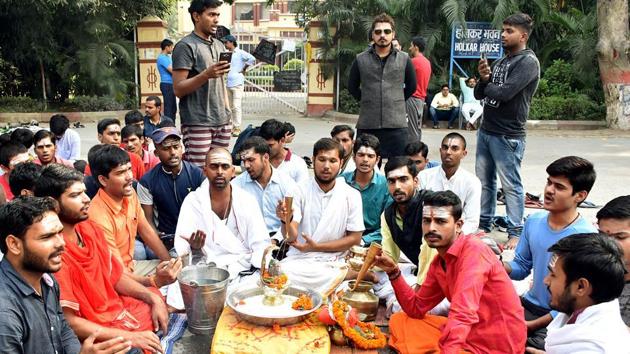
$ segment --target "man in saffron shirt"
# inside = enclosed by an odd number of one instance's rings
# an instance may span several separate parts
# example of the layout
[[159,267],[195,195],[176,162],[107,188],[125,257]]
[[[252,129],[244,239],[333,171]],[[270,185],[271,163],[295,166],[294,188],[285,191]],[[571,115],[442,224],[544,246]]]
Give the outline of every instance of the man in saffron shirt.
[[[121,149],[110,145],[96,145],[89,150],[88,159],[94,171],[93,176],[98,183],[100,187],[89,208],[89,216],[101,229],[113,255],[120,261],[129,272],[133,271],[133,258],[136,234],[140,236],[144,243],[163,261],[169,261],[171,257],[155,231],[150,225],[146,219],[132,185],[131,166],[127,153]],[[146,286],[154,285],[144,279],[136,278]]]
[[[396,263],[386,255],[378,256],[376,264],[388,274],[398,300],[405,313],[394,314],[390,320],[390,345],[402,353],[418,353],[438,350],[442,353],[458,353],[463,350],[474,353],[524,353],[527,331],[523,316],[523,309],[512,284],[492,250],[474,235],[462,235],[462,203],[452,191],[443,191],[429,195],[424,200],[422,223],[424,239],[431,248],[437,249],[438,255],[431,264],[426,279],[421,287],[414,291],[404,280]],[[446,297],[452,303],[448,318],[424,315]]]
[[35,187],[37,196],[53,197],[59,204],[59,218],[63,226],[63,236],[65,243],[65,251],[61,256],[62,268],[55,275],[60,287],[60,301],[66,320],[80,339],[85,339],[99,328],[96,340],[103,341],[122,336],[134,347],[150,351],[161,351],[159,338],[152,332],[161,329],[166,333],[168,320],[166,305],[156,288],[147,288],[125,273],[123,265],[110,251],[99,225],[88,218],[89,199],[85,193],[85,186],[82,181],[82,175],[76,171],[60,165],[50,165],[43,169],[42,174]]

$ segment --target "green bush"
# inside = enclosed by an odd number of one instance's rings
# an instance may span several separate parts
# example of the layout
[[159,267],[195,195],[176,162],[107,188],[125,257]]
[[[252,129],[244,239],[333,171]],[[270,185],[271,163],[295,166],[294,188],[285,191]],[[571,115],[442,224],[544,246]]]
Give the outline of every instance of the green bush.
[[575,75],[576,75],[571,64],[565,62],[564,60],[558,59],[544,71],[543,77],[540,81],[537,93],[538,96],[560,96],[564,97],[570,95],[575,91],[572,88],[578,87],[578,81]]
[[531,104],[530,110],[529,119],[534,120],[605,120],[606,114],[606,109],[605,105],[597,103],[584,94],[571,94],[564,97],[560,96],[534,97]]
[[303,70],[304,66],[304,61],[303,61],[299,59],[295,58],[286,62],[283,67],[283,70]]
[[360,109],[360,103],[351,95],[347,89],[340,90],[339,99],[339,111],[343,113],[354,114],[358,114]]
[[118,100],[113,97],[107,96],[98,97],[96,96],[77,96],[67,99],[64,103],[64,108],[68,110],[74,110],[86,112],[99,111],[110,111],[131,109],[134,105],[131,99]]
[[5,96],[0,98],[0,112],[39,112],[44,110],[44,106],[43,101],[33,99],[29,97],[23,96]]

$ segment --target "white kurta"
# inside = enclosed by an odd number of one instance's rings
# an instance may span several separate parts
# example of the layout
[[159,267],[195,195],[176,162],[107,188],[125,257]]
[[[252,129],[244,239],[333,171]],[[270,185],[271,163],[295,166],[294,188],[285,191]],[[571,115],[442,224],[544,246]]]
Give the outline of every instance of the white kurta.
[[450,179],[447,179],[444,171],[442,167],[437,167],[423,170],[418,174],[419,184],[420,188],[434,191],[442,191],[449,190],[455,193],[461,199],[463,206],[463,216],[464,224],[462,230],[464,234],[469,234],[476,233],[478,229],[480,216],[481,191],[482,187],[479,178],[473,174],[460,167]]
[[[361,194],[346,183],[343,178],[337,178],[334,188],[327,192],[323,192],[313,178],[302,190],[303,200],[303,215],[299,230],[298,242],[305,242],[302,236],[303,233],[309,236],[317,243],[321,243],[340,239],[345,236],[347,231],[354,232],[364,232]],[[302,252],[292,247],[288,252],[288,256],[281,262],[282,268],[287,274],[291,283],[318,291],[322,294],[327,295],[337,287],[343,280],[348,270],[343,258],[346,252]]]
[[612,301],[590,306],[578,315],[574,324],[566,324],[571,316],[560,312],[547,327],[547,336],[545,342],[545,349],[547,354],[586,353],[626,354],[630,353],[630,332],[622,320],[620,313],[619,303],[616,299]]
[[[206,179],[198,189],[188,195],[183,202],[179,216],[174,245],[178,255],[190,254],[190,247],[187,241],[179,236],[189,236],[198,229],[206,233],[206,242],[202,249],[207,262],[214,262],[217,266],[228,270],[231,280],[238,282],[238,275],[240,271],[249,270],[251,266],[260,267],[264,251],[270,244],[270,239],[258,204],[254,197],[235,186],[232,186],[232,208],[226,220],[221,220],[212,210],[209,190],[210,182]],[[176,282],[169,287],[166,303],[177,308],[183,308],[178,283]]]

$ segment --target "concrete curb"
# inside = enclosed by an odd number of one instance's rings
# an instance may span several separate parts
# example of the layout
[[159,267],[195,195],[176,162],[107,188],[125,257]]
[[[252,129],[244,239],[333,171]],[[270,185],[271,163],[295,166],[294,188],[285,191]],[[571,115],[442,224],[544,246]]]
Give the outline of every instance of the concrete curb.
[[84,112],[54,112],[32,113],[14,113],[10,112],[6,113],[0,113],[0,123],[28,123],[34,120],[43,123],[49,123],[50,117],[56,114],[64,114],[72,122],[80,121],[81,122],[97,122],[105,118],[116,118],[124,122],[124,115],[130,110],[123,110],[121,111]]
[[[606,129],[607,125],[606,121],[592,121],[570,120],[565,121],[561,120],[529,120],[527,123],[527,128],[535,130],[589,130]],[[354,114],[350,114],[329,110],[324,115],[324,117],[337,122],[350,123],[356,123],[358,119],[358,115]]]

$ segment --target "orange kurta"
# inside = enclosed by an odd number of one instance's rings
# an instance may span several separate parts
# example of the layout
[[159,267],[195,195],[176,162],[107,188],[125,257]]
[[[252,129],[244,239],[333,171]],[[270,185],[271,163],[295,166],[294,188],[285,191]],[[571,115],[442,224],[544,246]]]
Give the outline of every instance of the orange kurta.
[[62,256],[62,269],[54,275],[59,283],[60,291],[60,302],[62,307],[74,310],[77,316],[107,327],[133,331],[153,330],[150,305],[131,297],[119,295],[114,288],[124,271],[122,265],[112,254],[109,250],[102,233],[96,223],[88,220],[76,225],[75,229],[81,236],[84,246],[80,247],[74,242],[66,242],[65,252]]
[[139,223],[146,219],[135,191],[128,197],[124,197],[122,203],[118,204],[101,188],[91,202],[88,213],[91,220],[98,224],[104,235],[110,250],[115,257],[122,262],[125,268],[129,271],[133,271],[133,256],[136,237]]

